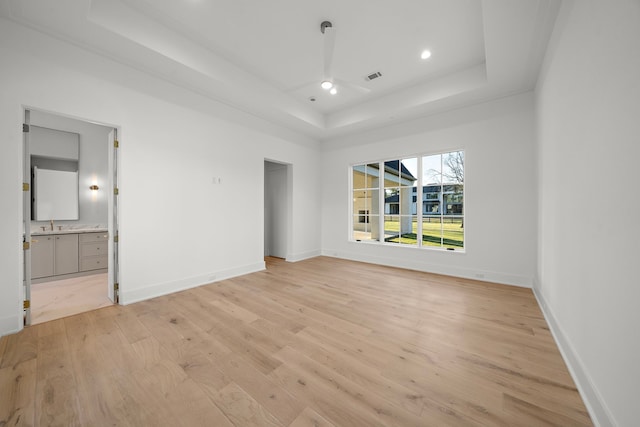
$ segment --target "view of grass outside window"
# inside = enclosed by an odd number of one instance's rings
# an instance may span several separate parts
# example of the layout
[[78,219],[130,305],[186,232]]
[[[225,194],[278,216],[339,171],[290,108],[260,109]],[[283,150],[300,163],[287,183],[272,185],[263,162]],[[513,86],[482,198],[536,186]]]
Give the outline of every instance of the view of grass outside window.
[[352,166],[352,240],[455,250],[464,248],[464,151],[455,151],[446,153],[383,161]]

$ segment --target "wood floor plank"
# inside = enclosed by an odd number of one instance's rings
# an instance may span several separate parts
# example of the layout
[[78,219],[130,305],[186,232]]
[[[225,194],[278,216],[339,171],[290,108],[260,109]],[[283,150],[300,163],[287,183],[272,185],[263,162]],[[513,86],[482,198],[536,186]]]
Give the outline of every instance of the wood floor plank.
[[0,358],[2,358],[5,352],[9,339],[9,335],[4,336],[0,337]]
[[37,356],[38,334],[36,329],[28,328],[19,333],[7,336],[5,350],[0,361],[0,370],[9,367],[14,369],[20,364],[36,358]]
[[129,310],[118,310],[114,318],[115,322],[119,326],[121,331],[126,337],[129,343],[134,343],[140,340],[150,337],[151,335],[150,331],[140,322],[137,315]]
[[63,319],[55,319],[57,320],[47,321],[37,328],[38,336],[40,338],[55,334],[66,333],[66,328],[65,323]]
[[219,358],[213,357],[201,353],[195,354],[189,362],[184,362],[180,364],[185,373],[205,391],[209,396],[215,395],[220,390],[232,382],[232,378],[229,372],[223,368],[222,363]]
[[246,391],[263,407],[278,419],[282,424],[287,425],[291,423],[303,409],[305,406],[288,391],[250,365],[242,360],[231,355],[218,362],[221,370],[233,380],[233,382]]
[[66,331],[57,334],[47,335],[39,339],[37,363],[36,412],[36,425],[80,425],[79,414],[79,402],[77,398],[78,393],[70,355],[68,343],[66,339]]
[[234,317],[244,322],[249,323],[259,318],[256,314],[237,305],[229,301],[225,300],[214,300],[209,303],[219,309],[224,311]]
[[319,256],[295,263],[268,257],[267,270],[125,306],[112,306],[29,327],[19,333],[0,338],[0,425],[72,425],[165,426],[188,425],[244,426],[394,426],[467,425],[471,426],[592,425],[591,419],[561,356],[531,290]]
[[507,394],[504,394],[504,409],[506,413],[513,416],[513,425],[529,425],[562,427],[569,426],[582,426],[591,425],[590,421],[579,422],[575,419],[569,418],[555,412],[530,403]]
[[337,427],[328,421],[312,409],[308,407],[304,409],[304,410],[288,427]]
[[211,296],[205,294],[213,294],[213,297],[226,299],[237,305],[241,305],[261,318],[265,319],[280,326],[285,329],[296,332],[302,329],[304,325],[294,320],[279,309],[278,304],[268,299],[260,292],[252,291],[244,287],[236,282],[237,278],[226,281],[224,285],[216,284],[209,286],[197,288],[203,292],[208,300]]
[[24,361],[16,365],[9,366],[0,369],[0,390],[2,390],[2,397],[0,400],[0,425],[13,426],[26,426],[35,425],[35,409],[37,402],[35,401],[37,360],[34,358]]
[[220,391],[216,400],[217,404],[236,427],[266,426],[279,427],[284,426],[276,418],[267,411],[247,393],[235,383],[232,383]]
[[305,373],[295,369],[284,363],[268,375],[305,403],[337,426],[361,426],[382,427],[386,425],[375,416],[371,415],[370,412],[358,406],[353,405],[346,394],[334,388],[328,388],[322,384],[314,381]]

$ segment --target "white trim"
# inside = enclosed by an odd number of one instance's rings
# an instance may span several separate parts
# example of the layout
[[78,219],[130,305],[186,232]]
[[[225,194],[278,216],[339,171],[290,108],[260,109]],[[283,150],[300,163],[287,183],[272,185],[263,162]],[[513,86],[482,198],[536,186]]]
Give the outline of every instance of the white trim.
[[[402,268],[430,273],[446,275],[474,280],[478,280],[507,285],[528,288],[532,288],[533,281],[532,277],[511,274],[500,272],[481,270],[474,270],[429,263],[408,260],[391,257],[386,257],[366,255],[356,252],[349,252],[326,249],[322,251],[322,255],[362,262]],[[463,256],[466,253],[459,251],[448,251],[453,253],[457,253]]]
[[534,286],[533,291],[551,332],[563,358],[582,398],[595,426],[616,426],[613,416],[594,384],[579,356],[567,338],[541,293]]
[[121,287],[120,304],[125,305],[181,291],[200,286],[223,280],[243,275],[265,270],[265,263],[263,261],[257,263],[228,269],[211,272],[206,274],[168,282],[153,284],[140,289],[135,289],[129,291]]
[[286,258],[287,263],[288,262],[296,262],[316,257],[321,255],[321,251],[319,250],[313,250],[315,251],[311,251],[295,254],[288,254]]
[[[432,246],[413,244],[402,244],[398,243],[374,240],[356,240],[351,237],[348,241],[349,243],[361,245],[371,245],[387,247],[391,247],[407,249],[412,250],[423,250],[441,252],[453,253],[462,254],[466,253],[465,248],[456,248],[452,250],[442,246]],[[422,220],[417,224],[421,226]],[[392,216],[390,215],[382,215],[385,216]]]
[[14,316],[5,317],[0,319],[0,336],[8,335],[16,333],[22,330],[23,328],[22,310],[19,311],[21,312]]

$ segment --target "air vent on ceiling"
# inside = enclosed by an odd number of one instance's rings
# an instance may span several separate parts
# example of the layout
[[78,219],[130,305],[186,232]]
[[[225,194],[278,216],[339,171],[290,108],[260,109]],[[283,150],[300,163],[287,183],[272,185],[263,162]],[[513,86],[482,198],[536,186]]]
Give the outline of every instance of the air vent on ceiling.
[[375,72],[366,76],[365,79],[366,81],[370,81],[380,77],[382,76],[381,72]]

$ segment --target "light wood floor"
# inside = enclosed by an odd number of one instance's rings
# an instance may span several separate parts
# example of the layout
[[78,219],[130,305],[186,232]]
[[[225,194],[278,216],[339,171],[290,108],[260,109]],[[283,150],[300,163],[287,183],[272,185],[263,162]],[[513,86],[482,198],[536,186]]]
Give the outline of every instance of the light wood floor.
[[107,272],[98,274],[34,284],[31,287],[31,309],[33,325],[108,306],[112,304],[107,295]]
[[131,305],[114,306],[34,326],[0,340],[0,425],[165,426],[437,426],[451,425],[558,426],[591,425],[591,421],[530,290],[452,278],[322,257],[294,263],[268,258],[268,270]]

